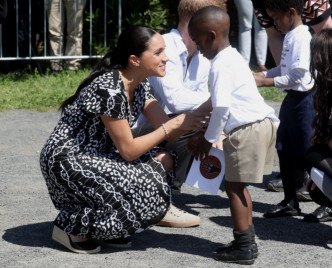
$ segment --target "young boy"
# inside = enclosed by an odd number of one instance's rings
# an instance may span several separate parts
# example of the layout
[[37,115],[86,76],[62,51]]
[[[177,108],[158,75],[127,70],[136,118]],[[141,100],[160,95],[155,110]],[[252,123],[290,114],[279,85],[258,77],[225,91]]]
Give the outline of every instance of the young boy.
[[255,74],[257,86],[274,86],[288,93],[287,94],[281,105],[279,117],[280,121],[280,126],[277,133],[277,148],[284,191],[284,199],[264,213],[265,217],[269,218],[287,216],[296,216],[300,214],[299,202],[296,196],[296,183],[295,179],[298,174],[304,173],[304,157],[305,153],[310,146],[310,139],[313,132],[311,123],[315,114],[312,100],[313,96],[313,81],[309,72],[311,35],[307,26],[303,25],[301,16],[303,7],[303,0],[266,0],[265,5],[268,15],[273,18],[276,29],[285,35],[280,65],[266,72]]
[[265,104],[264,100],[259,93],[252,74],[246,62],[236,50],[229,45],[229,16],[220,8],[210,6],[199,10],[192,17],[189,24],[189,34],[202,54],[212,61],[209,77],[209,82],[213,109],[209,125],[202,141],[193,146],[188,148],[196,157],[200,156],[202,158],[207,155],[211,147],[212,143],[216,142],[223,132],[228,136],[223,142],[223,148],[225,156],[225,172],[226,190],[230,203],[230,210],[232,215],[234,240],[228,245],[218,249],[216,259],[219,261],[246,264],[252,264],[258,252],[255,236],[254,226],[252,222],[252,203],[250,195],[246,187],[246,183],[261,183],[264,175],[272,172],[272,166],[275,142],[276,128],[279,122],[272,108]]

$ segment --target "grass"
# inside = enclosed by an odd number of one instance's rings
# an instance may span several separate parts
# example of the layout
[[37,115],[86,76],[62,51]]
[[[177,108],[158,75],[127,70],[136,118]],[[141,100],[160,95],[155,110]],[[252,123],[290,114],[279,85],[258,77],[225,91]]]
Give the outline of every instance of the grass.
[[[56,110],[62,102],[64,100],[73,94],[81,81],[88,76],[90,69],[86,68],[76,72],[70,71],[65,71],[55,74],[48,73],[45,77],[40,76],[37,72],[30,74],[25,73],[19,74],[12,73],[0,75],[0,111],[16,109],[39,111],[45,111]],[[282,101],[284,97],[284,94],[280,94],[278,89],[271,87],[258,89],[265,100],[274,101]]]
[[69,71],[65,71],[55,74],[49,74],[44,77],[40,76],[38,73],[30,74],[25,73],[19,74],[11,73],[4,75],[0,75],[0,111],[15,109],[19,109],[41,111],[45,111],[54,110],[58,108],[62,101],[74,93],[79,84],[89,73],[89,69],[84,69],[77,72]]

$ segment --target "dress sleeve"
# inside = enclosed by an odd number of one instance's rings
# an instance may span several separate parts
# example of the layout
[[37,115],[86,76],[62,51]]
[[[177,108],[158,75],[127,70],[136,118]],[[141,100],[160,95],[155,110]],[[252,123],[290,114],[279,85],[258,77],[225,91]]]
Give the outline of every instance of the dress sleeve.
[[124,90],[122,81],[117,78],[114,73],[110,73],[100,77],[92,82],[84,91],[84,93],[82,97],[84,106],[87,111],[98,115],[102,115],[109,116],[113,118],[124,119],[128,119],[130,116],[128,101]]
[[145,80],[141,83],[141,87],[143,88],[144,96],[145,100],[154,99],[155,99],[154,91],[153,90],[151,86],[149,81],[147,79]]

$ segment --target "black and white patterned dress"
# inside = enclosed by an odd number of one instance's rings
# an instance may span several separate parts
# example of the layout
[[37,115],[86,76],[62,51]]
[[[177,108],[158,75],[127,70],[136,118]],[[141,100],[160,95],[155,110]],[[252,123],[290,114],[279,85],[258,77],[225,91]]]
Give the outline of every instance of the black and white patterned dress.
[[125,161],[120,155],[101,120],[100,115],[105,115],[114,118],[127,119],[131,127],[134,125],[147,99],[154,98],[147,80],[138,85],[135,91],[133,103],[133,112],[131,113],[129,104],[122,80],[117,69],[97,77],[83,90],[72,105],[68,106],[42,150],[40,158],[41,169],[54,205],[60,212],[53,223],[68,233],[78,236],[97,239],[110,239],[124,237],[143,230],[156,223],[166,214],[170,201],[170,189],[169,185],[174,175],[173,171],[166,173],[160,162],[155,158],[155,154],[162,149],[156,148],[146,153],[139,158],[131,162]]

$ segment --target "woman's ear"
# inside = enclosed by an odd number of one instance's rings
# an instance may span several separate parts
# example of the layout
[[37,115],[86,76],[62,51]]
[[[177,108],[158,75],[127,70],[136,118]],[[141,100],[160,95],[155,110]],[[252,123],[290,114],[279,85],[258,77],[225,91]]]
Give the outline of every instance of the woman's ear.
[[140,63],[140,61],[138,57],[134,55],[130,55],[129,58],[129,64],[136,67],[139,67]]

